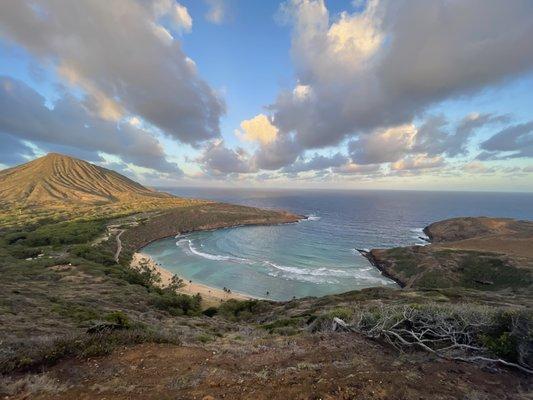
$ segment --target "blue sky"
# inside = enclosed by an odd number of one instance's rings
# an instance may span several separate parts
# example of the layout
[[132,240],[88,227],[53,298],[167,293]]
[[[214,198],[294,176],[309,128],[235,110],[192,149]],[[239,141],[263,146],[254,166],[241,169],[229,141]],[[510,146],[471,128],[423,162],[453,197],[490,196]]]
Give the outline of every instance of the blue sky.
[[8,167],[55,150],[107,166],[149,185],[187,185],[464,190],[533,191],[533,51],[528,41],[533,31],[533,3],[526,1],[507,3],[502,0],[460,2],[291,0],[285,1],[205,0],[168,0],[65,3],[62,7],[44,0],[36,7],[29,0],[0,5],[0,105],[4,105],[0,121],[0,167]]

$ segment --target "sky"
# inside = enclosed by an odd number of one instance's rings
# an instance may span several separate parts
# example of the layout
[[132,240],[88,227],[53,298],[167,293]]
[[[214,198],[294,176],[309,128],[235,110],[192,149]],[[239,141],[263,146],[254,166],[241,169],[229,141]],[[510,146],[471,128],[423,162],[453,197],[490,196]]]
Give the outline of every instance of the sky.
[[529,0],[283,0],[115,0],[111,2],[100,0],[11,0],[0,2],[0,168],[6,168],[35,159],[49,152],[59,152],[108,167],[150,186],[197,186],[358,189],[463,190],[533,192],[533,2]]

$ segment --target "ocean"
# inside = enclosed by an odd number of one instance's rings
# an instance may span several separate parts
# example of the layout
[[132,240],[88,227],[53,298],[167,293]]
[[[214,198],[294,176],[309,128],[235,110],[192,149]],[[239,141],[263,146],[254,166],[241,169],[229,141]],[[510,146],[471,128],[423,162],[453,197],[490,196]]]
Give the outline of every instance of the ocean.
[[141,250],[169,270],[188,280],[219,288],[226,288],[256,297],[278,300],[339,293],[368,287],[397,285],[383,275],[355,250],[410,245],[424,245],[422,229],[432,222],[457,216],[492,216],[533,219],[533,194],[519,193],[430,192],[412,191],[362,191],[225,189],[187,188],[164,188],[164,190],[180,196],[213,200],[265,208],[282,209],[309,216],[308,220],[286,225],[241,227],[205,232],[198,232],[173,238],[160,239]]

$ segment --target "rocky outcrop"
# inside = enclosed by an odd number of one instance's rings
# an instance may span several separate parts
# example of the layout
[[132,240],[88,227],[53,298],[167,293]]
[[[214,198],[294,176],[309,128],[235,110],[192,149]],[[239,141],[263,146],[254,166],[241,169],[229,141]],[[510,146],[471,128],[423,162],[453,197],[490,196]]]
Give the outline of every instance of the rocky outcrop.
[[475,238],[498,235],[514,235],[518,234],[533,235],[533,221],[520,221],[512,219],[504,218],[474,217],[461,217],[435,222],[424,228],[424,233],[429,237],[430,241],[434,243],[451,242]]

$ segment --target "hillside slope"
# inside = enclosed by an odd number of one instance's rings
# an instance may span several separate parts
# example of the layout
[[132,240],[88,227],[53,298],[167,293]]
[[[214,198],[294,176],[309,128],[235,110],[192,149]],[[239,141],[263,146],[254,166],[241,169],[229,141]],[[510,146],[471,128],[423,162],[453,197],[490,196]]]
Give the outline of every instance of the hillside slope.
[[27,205],[41,205],[51,203],[98,204],[147,198],[163,198],[172,197],[168,194],[157,192],[151,190],[118,173],[78,159],[54,153],[45,156],[22,165],[0,171],[0,203],[15,203]]

